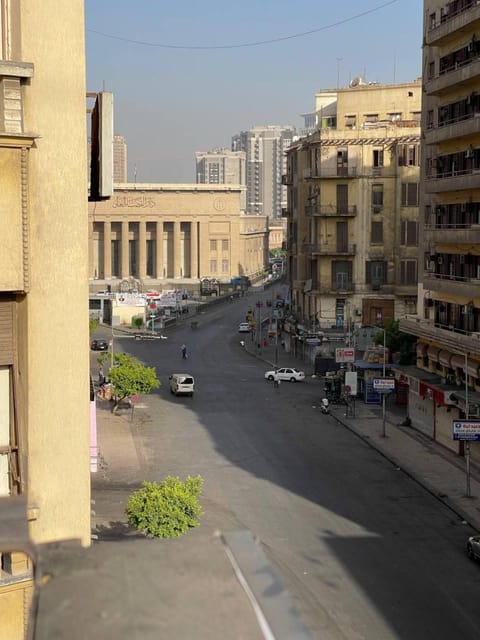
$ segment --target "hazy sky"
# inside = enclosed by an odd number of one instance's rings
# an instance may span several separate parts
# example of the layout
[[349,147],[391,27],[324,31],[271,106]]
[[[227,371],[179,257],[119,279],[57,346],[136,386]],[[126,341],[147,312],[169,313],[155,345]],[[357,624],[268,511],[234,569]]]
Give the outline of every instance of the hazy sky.
[[[388,83],[413,81],[421,75],[422,0],[346,0],[334,2],[321,0],[184,0],[180,2],[156,0],[86,0],[87,90],[95,92],[105,89],[114,93],[115,133],[125,136],[128,147],[128,178],[133,181],[135,165],[138,182],[195,182],[194,151],[207,151],[215,147],[230,147],[231,135],[256,125],[278,124],[304,126],[300,114],[313,110],[315,92],[323,88],[345,87],[353,77],[361,75],[368,81]],[[253,46],[237,46],[276,39],[280,40]]]

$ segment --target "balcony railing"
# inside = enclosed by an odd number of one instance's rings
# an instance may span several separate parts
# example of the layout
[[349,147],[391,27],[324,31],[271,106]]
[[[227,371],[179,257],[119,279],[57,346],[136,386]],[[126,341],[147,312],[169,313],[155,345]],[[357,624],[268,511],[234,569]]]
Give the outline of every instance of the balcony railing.
[[316,243],[304,243],[302,246],[304,254],[305,253],[324,255],[356,255],[356,244],[345,246],[330,245],[326,244]]
[[318,215],[323,217],[354,216],[357,214],[357,206],[355,205],[344,206],[336,205],[319,205],[317,212],[313,215]]
[[417,316],[407,316],[400,319],[399,328],[402,332],[408,333],[423,339],[436,342],[453,351],[468,351],[473,354],[480,355],[480,332],[469,332],[450,326],[443,325],[427,319],[421,318]]
[[357,177],[357,166],[340,166],[338,167],[321,167],[317,169],[313,168],[312,167],[310,175],[305,177],[319,179],[346,178],[353,178]]

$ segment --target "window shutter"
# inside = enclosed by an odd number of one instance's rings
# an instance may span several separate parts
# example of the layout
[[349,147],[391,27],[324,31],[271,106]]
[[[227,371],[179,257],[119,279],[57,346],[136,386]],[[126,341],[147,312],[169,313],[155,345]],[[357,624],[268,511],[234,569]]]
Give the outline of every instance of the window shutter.
[[383,221],[372,221],[371,226],[371,243],[375,244],[379,244],[383,243]]

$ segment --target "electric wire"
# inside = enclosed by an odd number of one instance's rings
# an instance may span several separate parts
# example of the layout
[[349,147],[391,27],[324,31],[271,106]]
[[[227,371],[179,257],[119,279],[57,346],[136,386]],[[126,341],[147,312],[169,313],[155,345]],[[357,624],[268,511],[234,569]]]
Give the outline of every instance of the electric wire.
[[308,36],[320,32],[337,27],[378,11],[386,7],[399,2],[399,0],[390,0],[380,5],[346,18],[311,30],[270,39],[237,44],[217,45],[184,45],[157,43],[133,39],[108,33],[93,29],[86,29],[86,31],[103,37],[137,45],[155,48],[159,48],[183,50],[203,50],[232,49],[252,47],[266,45]]

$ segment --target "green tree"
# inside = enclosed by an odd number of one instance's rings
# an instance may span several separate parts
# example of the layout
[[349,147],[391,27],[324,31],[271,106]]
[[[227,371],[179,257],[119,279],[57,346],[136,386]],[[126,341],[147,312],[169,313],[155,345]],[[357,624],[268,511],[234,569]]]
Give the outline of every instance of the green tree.
[[154,482],[143,482],[142,487],[131,495],[126,506],[126,513],[129,525],[151,537],[172,538],[177,537],[187,532],[189,528],[198,526],[199,518],[203,515],[198,500],[204,480],[201,476],[194,477],[188,476],[183,483],[178,477],[167,476],[161,484]]
[[89,334],[90,336],[94,334],[97,329],[99,325],[99,321],[98,318],[90,318],[89,321]]
[[108,376],[112,386],[114,401],[112,412],[115,412],[120,403],[127,398],[135,395],[148,394],[151,390],[159,387],[160,383],[158,379],[154,368],[144,366],[133,356],[126,354],[119,353],[114,355],[114,366],[110,368]]
[[[385,326],[385,343],[391,354],[392,353],[400,353],[399,364],[415,364],[415,353],[416,337],[405,333],[399,330],[399,320],[389,320]],[[373,340],[376,345],[383,345],[383,331],[382,331],[375,335]]]

